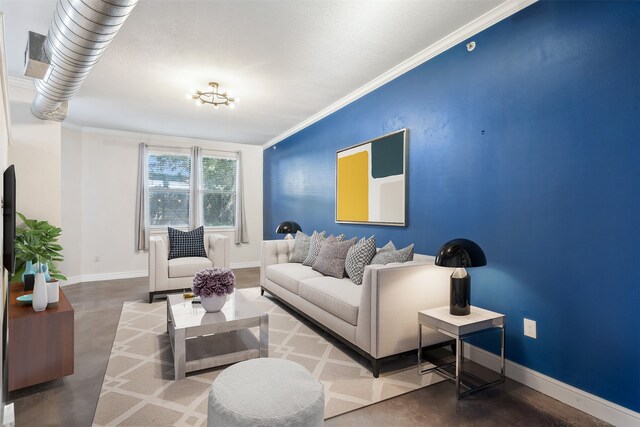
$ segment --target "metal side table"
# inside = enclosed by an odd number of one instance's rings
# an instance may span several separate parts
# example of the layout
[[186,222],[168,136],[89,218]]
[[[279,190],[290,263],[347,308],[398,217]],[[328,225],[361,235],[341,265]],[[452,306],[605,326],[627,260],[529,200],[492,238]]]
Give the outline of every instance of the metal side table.
[[[504,382],[505,376],[505,315],[472,306],[470,314],[465,316],[457,316],[449,314],[449,306],[437,308],[418,312],[418,374],[424,374],[435,370],[446,377],[455,380],[456,386],[456,395],[458,399],[470,394]],[[496,329],[500,329],[501,349],[501,366],[499,379],[492,381],[486,381],[465,371],[465,376],[472,378],[475,385],[465,384],[462,378],[462,365],[464,357],[464,340],[470,337]],[[445,369],[451,369],[453,363],[447,363],[423,370],[422,347],[422,329],[424,325],[438,332],[456,339],[455,374]],[[467,389],[461,392],[461,388]]]

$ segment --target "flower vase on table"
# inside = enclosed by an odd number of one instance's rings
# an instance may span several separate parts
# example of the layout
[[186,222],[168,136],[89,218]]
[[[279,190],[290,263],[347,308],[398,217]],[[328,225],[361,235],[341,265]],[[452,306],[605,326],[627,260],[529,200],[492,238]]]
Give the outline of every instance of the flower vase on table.
[[217,312],[221,310],[226,302],[226,295],[233,293],[235,286],[235,277],[233,271],[229,269],[213,267],[201,270],[197,272],[193,280],[193,293],[201,298],[202,307],[208,312]]

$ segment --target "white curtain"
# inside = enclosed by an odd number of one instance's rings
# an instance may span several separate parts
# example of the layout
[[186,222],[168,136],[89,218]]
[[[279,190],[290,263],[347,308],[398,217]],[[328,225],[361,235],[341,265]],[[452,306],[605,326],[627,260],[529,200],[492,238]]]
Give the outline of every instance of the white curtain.
[[248,231],[247,229],[244,205],[243,177],[242,160],[241,151],[236,153],[237,164],[236,193],[236,217],[235,240],[236,245],[243,243],[249,243]]
[[136,208],[135,228],[136,234],[136,246],[137,250],[147,250],[149,247],[149,210],[148,201],[149,193],[147,177],[147,161],[148,149],[146,144],[140,142],[139,147],[139,155],[138,174],[137,185]]
[[204,219],[203,220],[202,195],[202,148],[195,146],[191,148],[191,171],[190,194],[190,211],[189,215],[190,225],[190,229],[194,229],[203,225]]

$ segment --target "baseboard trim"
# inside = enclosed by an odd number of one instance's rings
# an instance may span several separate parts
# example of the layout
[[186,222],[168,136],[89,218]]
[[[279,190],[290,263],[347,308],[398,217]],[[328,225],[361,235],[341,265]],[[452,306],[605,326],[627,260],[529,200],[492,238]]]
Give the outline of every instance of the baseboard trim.
[[247,261],[245,262],[241,262],[231,263],[230,266],[231,269],[252,268],[256,267],[260,267],[260,261]]
[[[68,277],[66,281],[63,282],[61,286],[66,286],[82,282],[90,282],[110,280],[124,279],[144,277],[148,276],[148,270],[142,270],[140,271],[119,272],[111,273],[103,273]],[[233,269],[249,268],[260,267],[260,261],[249,261],[243,262],[231,263],[230,267]]]
[[84,275],[69,277],[67,279],[62,286],[65,286],[77,283],[84,282],[90,282],[110,280],[123,279],[146,277],[148,276],[148,270],[142,271],[133,271],[125,272],[105,273]]
[[[640,425],[640,413],[633,411],[545,375],[506,359],[505,364],[505,372],[506,376],[529,387],[588,414],[619,427],[630,427]],[[465,357],[479,364],[498,371],[500,367],[500,360],[499,356],[472,345],[466,345],[465,350]]]

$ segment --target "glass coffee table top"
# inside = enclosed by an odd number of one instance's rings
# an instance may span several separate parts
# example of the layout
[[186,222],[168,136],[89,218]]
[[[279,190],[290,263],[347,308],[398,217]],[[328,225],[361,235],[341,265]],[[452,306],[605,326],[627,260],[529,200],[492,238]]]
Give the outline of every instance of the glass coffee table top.
[[194,303],[192,298],[187,299],[181,294],[172,294],[168,295],[168,302],[172,315],[173,322],[176,329],[186,328],[204,325],[212,325],[240,320],[255,318],[264,315],[264,312],[259,309],[241,293],[236,290],[231,294],[227,295],[227,301],[220,312],[211,313],[207,313],[200,303]]

